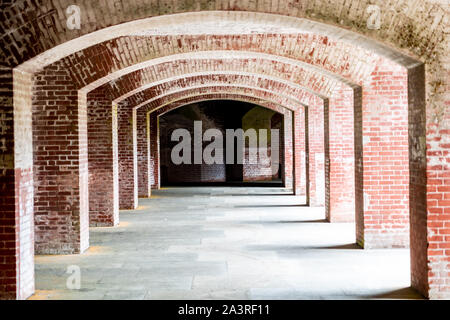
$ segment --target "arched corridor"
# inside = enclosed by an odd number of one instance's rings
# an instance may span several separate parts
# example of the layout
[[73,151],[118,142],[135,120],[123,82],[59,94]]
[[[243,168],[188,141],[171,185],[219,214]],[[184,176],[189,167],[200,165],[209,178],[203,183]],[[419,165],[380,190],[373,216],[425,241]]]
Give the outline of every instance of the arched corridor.
[[[2,2],[0,25],[0,253],[0,299],[55,298],[123,297],[113,278],[121,267],[129,269],[131,279],[149,279],[137,296],[170,298],[171,292],[158,291],[158,287],[175,285],[174,297],[195,297],[274,298],[420,296],[433,299],[450,298],[450,114],[448,44],[448,0],[379,2],[366,0],[338,1],[315,0],[225,1],[184,1],[120,0],[64,2],[20,0]],[[227,110],[225,129],[252,129],[256,124],[280,131],[280,146],[270,145],[272,170],[276,166],[283,188],[270,195],[252,195],[271,191],[270,187],[250,188],[208,187],[161,189],[161,180],[167,179],[169,170],[179,183],[200,167],[167,167],[160,143],[170,138],[160,129],[161,119],[174,110],[193,104],[216,103],[220,100],[225,108],[233,103],[257,105],[280,115],[273,123],[260,114]],[[261,163],[253,167],[226,163],[221,175],[231,181],[262,180]],[[87,275],[78,291],[68,291],[60,287],[67,278],[60,267],[77,266]],[[170,264],[172,256],[179,282],[167,272],[158,283],[159,261]],[[201,148],[206,140],[194,141],[193,161],[203,154]],[[245,136],[243,147],[223,149],[251,155]],[[258,286],[258,275],[266,277],[268,287]],[[219,257],[207,256],[217,243]],[[255,270],[255,278],[241,274],[250,268]],[[137,259],[134,268],[125,263],[126,258]],[[329,283],[324,292],[317,290],[326,279]],[[249,280],[239,288],[240,277]],[[274,154],[282,160],[274,166]],[[267,264],[267,274],[258,269]]]

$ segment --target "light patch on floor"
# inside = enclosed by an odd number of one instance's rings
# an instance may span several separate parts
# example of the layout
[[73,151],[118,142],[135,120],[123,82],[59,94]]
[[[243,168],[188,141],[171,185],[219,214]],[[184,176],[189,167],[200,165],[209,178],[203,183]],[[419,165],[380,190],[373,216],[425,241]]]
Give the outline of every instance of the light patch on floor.
[[[276,188],[187,187],[183,188],[169,188],[153,191],[151,199],[140,199],[140,210],[121,211],[119,228],[90,228],[90,249],[82,255],[52,256],[36,256],[36,293],[31,299],[328,299],[332,298],[347,299],[396,299],[421,298],[414,290],[410,289],[409,250],[399,249],[361,250],[355,243],[355,225],[346,223],[326,223],[323,208],[311,208],[304,206],[304,197],[292,196],[288,190]],[[81,287],[78,291],[67,289],[68,267],[76,265],[81,269]]]

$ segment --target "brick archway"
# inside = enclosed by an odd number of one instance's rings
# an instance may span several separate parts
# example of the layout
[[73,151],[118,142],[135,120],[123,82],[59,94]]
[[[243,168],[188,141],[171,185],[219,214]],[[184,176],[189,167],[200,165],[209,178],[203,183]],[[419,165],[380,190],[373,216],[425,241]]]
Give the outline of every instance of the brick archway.
[[[355,129],[364,137],[369,137],[364,146],[356,151],[362,157],[380,147],[375,142],[377,137],[371,133],[378,125],[364,125],[373,121],[388,101],[381,98],[390,96],[393,91],[401,93],[398,104],[409,107],[409,149],[411,180],[410,191],[412,238],[412,273],[413,285],[426,295],[436,297],[448,295],[448,288],[439,285],[439,281],[448,277],[439,277],[446,256],[439,245],[444,244],[430,235],[445,232],[445,227],[430,222],[440,221],[447,207],[445,200],[435,200],[435,192],[445,195],[445,173],[448,168],[445,143],[435,143],[436,139],[448,137],[448,110],[444,108],[449,99],[437,89],[436,83],[443,79],[443,83],[447,84],[445,66],[427,79],[432,89],[425,93],[425,68],[416,60],[408,58],[382,46],[371,43],[367,39],[349,31],[303,19],[282,17],[299,30],[307,29],[328,37],[307,37],[315,46],[316,50],[298,50],[305,56],[296,58],[351,79],[363,86],[363,111],[357,116],[362,118],[364,126]],[[14,229],[14,252],[20,246],[20,254],[10,266],[14,275],[14,289],[4,296],[25,297],[33,291],[32,280],[32,238],[25,236],[24,230],[32,230],[29,220],[33,200],[31,147],[27,143],[31,135],[31,100],[38,101],[44,98],[31,95],[33,67],[41,67],[66,55],[105,40],[93,31],[102,29],[107,23],[94,23],[83,31],[89,37],[76,39],[77,34],[64,30],[47,38],[43,36],[39,46],[24,46],[11,40],[19,51],[12,51],[9,45],[2,46],[2,53],[7,66],[2,68],[2,81],[5,85],[1,112],[8,119],[1,137],[6,139],[5,154],[1,163],[3,171],[2,184],[12,190],[1,200],[8,209],[8,225],[21,226]],[[429,66],[439,67],[445,54],[442,48],[445,20],[426,29],[430,33],[422,38],[416,33],[410,36],[417,40],[418,45],[408,45],[410,39],[402,36],[402,28],[396,29],[393,25],[372,35],[387,44],[392,44],[397,39],[401,39],[399,46],[405,45],[410,52],[425,60],[433,55],[437,57]],[[237,41],[232,37],[217,37],[189,41],[186,49],[196,51],[213,38],[230,47],[249,44],[254,40],[258,41],[258,36],[244,36]],[[342,46],[351,52],[346,59],[336,58],[343,64],[332,65],[322,59],[331,56],[324,38],[333,40],[342,35]],[[362,185],[356,187],[361,191],[357,195],[358,211],[364,212],[379,204],[379,200],[373,197],[375,191]],[[326,6],[308,7],[288,5],[275,11],[281,14],[305,17],[326,11]],[[78,64],[75,58],[83,59],[83,54],[79,53],[63,59],[64,63],[76,61],[71,67],[86,71],[75,75],[87,84],[98,79],[100,75],[91,76],[88,65]],[[225,15],[244,20],[249,17],[258,17],[260,24],[270,17],[271,25],[285,25],[286,23],[272,15],[240,12],[232,13],[225,11],[216,15]],[[343,23],[352,27],[359,33],[370,35],[370,31],[358,27],[364,20],[361,14],[352,19],[344,13]],[[85,171],[87,165],[84,158],[86,152],[81,152],[74,175],[86,180]],[[158,14],[192,10],[181,0],[172,8],[159,8]],[[383,90],[392,75],[388,72],[399,72],[403,85]],[[78,186],[72,195],[80,200],[74,210],[86,210],[87,203],[79,195],[87,192]],[[82,87],[72,87],[73,77],[66,77],[63,91],[69,91],[78,99],[76,91]],[[130,12],[115,20],[113,24],[138,19]],[[57,8],[53,13],[60,26],[64,19],[63,8]],[[341,10],[332,10],[332,15],[319,15],[331,25],[336,16]],[[29,25],[29,19],[17,20],[14,30],[20,30]],[[105,68],[104,76],[116,69],[125,67],[119,62]],[[417,10],[411,13],[419,26],[424,11]],[[10,8],[13,16],[19,15],[23,1]],[[167,43],[177,44],[179,36],[157,38],[163,41],[173,39]],[[81,119],[85,116],[82,109],[71,113],[74,118]],[[51,66],[45,72],[62,72],[61,78],[68,74]],[[134,43],[124,36],[113,43]],[[370,169],[358,173],[370,181]],[[172,51],[176,46],[162,49],[163,56]],[[400,64],[391,64],[379,57],[388,57]],[[31,61],[15,71],[11,70],[26,60]],[[76,135],[86,135],[82,128],[75,128]],[[200,6],[194,9],[218,9],[213,2],[214,7]],[[289,56],[290,52],[276,52],[272,50],[273,54]],[[81,47],[65,50],[78,41]],[[262,11],[273,12],[272,8],[257,8]],[[103,29],[103,34],[109,33],[115,38],[110,29]],[[287,45],[275,45],[279,42],[274,42],[275,47],[292,48]],[[94,16],[102,16],[98,9],[94,9]],[[279,36],[280,44],[289,37]],[[364,162],[356,164],[360,167],[370,159],[364,158]],[[87,228],[86,221],[81,222],[81,228]],[[423,5],[428,8],[433,5],[426,1]],[[362,57],[369,57],[367,64],[362,61]],[[256,42],[258,46],[264,47],[264,42]],[[79,97],[81,105],[85,99],[82,95]],[[114,29],[127,30],[123,25]],[[230,9],[226,3],[220,9]],[[30,42],[31,37],[24,40],[25,45]],[[61,45],[54,51],[47,49]],[[144,17],[153,15],[144,11]],[[32,58],[44,52],[37,60]],[[145,53],[146,58],[156,57]],[[245,6],[238,10],[252,9]],[[133,36],[142,39],[145,35]],[[5,39],[14,35],[12,31]],[[364,83],[355,79],[366,79]],[[20,125],[20,132],[15,131]],[[38,24],[43,22],[39,17]],[[376,218],[376,210],[372,210]],[[369,66],[377,65],[376,69]]]

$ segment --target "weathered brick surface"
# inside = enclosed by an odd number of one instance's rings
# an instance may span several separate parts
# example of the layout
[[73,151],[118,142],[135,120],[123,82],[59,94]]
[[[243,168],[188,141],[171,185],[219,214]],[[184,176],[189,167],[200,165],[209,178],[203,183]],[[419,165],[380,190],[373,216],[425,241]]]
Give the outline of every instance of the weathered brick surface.
[[316,98],[314,95],[298,86],[288,84],[275,80],[266,79],[262,76],[230,74],[215,74],[211,75],[206,73],[201,75],[187,76],[185,78],[164,82],[138,92],[122,101],[130,106],[139,107],[156,99],[160,96],[194,87],[209,86],[216,84],[229,85],[245,87],[250,89],[257,88],[270,94],[274,92],[282,97],[283,106],[291,100],[301,102],[308,105]]
[[138,204],[138,189],[137,166],[137,146],[136,109],[129,108],[128,105],[120,104],[118,106],[118,148],[119,170],[119,209],[136,209]]
[[[285,173],[284,165],[284,137],[283,118],[280,113],[273,113],[268,110],[263,113],[259,110],[255,110],[260,114],[246,114],[247,117],[254,118],[258,117],[257,125],[250,127],[256,130],[263,129],[267,130],[267,152],[263,149],[259,149],[258,159],[258,163],[249,163],[249,161],[245,161],[243,165],[243,181],[270,181],[279,179],[283,181]],[[274,129],[278,130],[278,139],[276,140],[271,136],[270,129]],[[274,171],[272,167],[273,154],[278,158],[278,163]],[[250,150],[247,146],[244,150],[245,159],[249,159]],[[247,129],[243,118],[243,130]],[[258,134],[258,140],[265,139]],[[278,156],[273,153],[278,149]],[[272,148],[276,143],[277,147]]]
[[308,186],[306,179],[307,178],[306,171],[306,135],[305,137],[306,123],[305,108],[300,108],[300,109],[293,111],[293,121],[294,125],[293,134],[293,146],[294,172],[293,187],[295,195],[303,195],[308,196],[307,191]]
[[[307,151],[307,181],[309,185],[309,202],[310,206],[325,206],[325,158],[324,154],[325,150],[324,141],[324,101],[317,99],[318,101],[306,109],[307,115],[307,131],[306,135]],[[340,200],[336,199],[336,203]]]
[[35,247],[36,253],[44,254],[67,253],[79,253],[87,249],[89,241],[88,188],[87,116],[86,105],[86,99],[78,99],[78,93],[67,71],[56,66],[51,66],[35,76],[33,88],[33,141],[34,187]]
[[358,203],[356,212],[358,221],[364,221],[362,230],[358,229],[357,241],[365,247],[409,247],[409,170],[408,147],[408,87],[407,70],[390,64],[378,64],[376,69],[365,83],[362,99],[362,160],[358,155],[356,159],[357,163],[356,180],[362,179],[362,185],[356,185],[356,201],[363,203]]
[[[211,87],[202,87],[195,89],[191,89],[179,91],[177,89],[173,94],[167,93],[169,94],[158,99],[154,100],[141,107],[148,111],[155,110],[181,98],[184,98],[188,96],[202,96],[212,94],[217,91],[220,92],[228,92],[230,91],[235,94],[248,95],[251,97],[258,99],[268,99],[269,101],[277,103],[284,102],[283,98],[278,97],[272,93],[264,91],[247,88],[242,88],[227,86],[215,86]],[[159,151],[159,142],[157,139],[157,118],[151,116],[150,125],[150,142],[151,164],[151,169],[153,173],[151,178],[152,182],[151,181],[152,188],[159,188]],[[291,102],[291,108],[297,108],[301,105],[297,103]],[[302,179],[306,179],[305,175]]]
[[[32,160],[27,153],[32,146],[28,142],[32,139],[31,130],[31,95],[32,75],[25,73],[17,72],[7,68],[0,68],[0,135],[0,263],[0,299],[25,299],[34,292],[34,250],[33,195],[33,177]],[[14,133],[20,134],[13,140]],[[16,92],[13,98],[13,88]],[[16,108],[19,104],[22,108]],[[16,117],[14,122],[12,116]]]
[[90,226],[116,226],[119,222],[119,202],[118,171],[117,110],[113,106],[109,91],[101,87],[91,92],[88,96],[88,152],[89,174],[89,220]]
[[136,120],[137,122],[137,159],[138,169],[137,167],[138,175],[138,196],[146,198],[151,196],[151,186],[150,182],[151,176],[151,171],[149,170],[150,152],[150,133],[149,129],[150,121],[148,113],[142,108],[137,110]]
[[292,111],[285,109],[284,112],[284,120],[283,125],[284,135],[284,139],[282,139],[282,145],[284,150],[283,155],[284,166],[283,179],[286,188],[293,188],[294,167],[293,166],[294,161],[293,156],[293,115]]
[[[419,56],[424,56],[439,48],[444,30],[445,22],[442,18],[445,14],[446,0],[415,2],[403,1],[378,3],[384,13],[383,28],[379,30],[372,30],[366,27],[368,15],[366,8],[370,4],[370,0],[358,0],[346,2],[333,3],[323,0],[316,0],[305,3],[299,3],[295,0],[283,1],[276,0],[263,2],[257,1],[232,2],[220,0],[212,1],[203,1],[192,3],[186,0],[182,0],[161,4],[149,0],[141,1],[119,1],[113,6],[97,6],[93,3],[74,1],[70,4],[78,4],[82,12],[90,12],[82,17],[82,29],[73,31],[66,27],[66,4],[47,1],[38,4],[30,0],[19,0],[3,7],[4,17],[0,26],[2,30],[10,30],[2,43],[2,60],[13,66],[68,40],[112,25],[143,18],[173,13],[215,10],[231,10],[248,11],[239,14],[239,18],[254,22],[258,22],[263,25],[273,21],[272,17],[260,16],[257,12],[279,13],[287,16],[311,18],[346,27],[363,34],[369,35],[379,40],[410,51]],[[210,27],[223,28],[217,21],[224,17],[223,13],[205,13],[194,13],[184,19],[180,17],[176,22],[196,26],[201,30],[200,22],[210,15]],[[104,38],[135,31],[136,26],[129,24],[116,29],[115,33],[106,31],[96,37],[92,37],[91,41],[100,41]],[[283,26],[297,28],[302,27],[302,22],[286,17]],[[231,22],[234,16],[228,15]],[[419,26],[427,26],[424,30]],[[159,20],[164,23],[164,18]],[[155,23],[152,27],[159,26]],[[173,23],[173,19],[167,21]]]
[[160,188],[159,159],[160,152],[159,151],[159,137],[158,118],[156,113],[151,113],[149,117],[150,118],[149,122],[150,132],[150,165],[149,165],[151,173],[151,179],[150,184],[152,189],[158,189]]
[[[158,58],[133,65],[129,68],[115,72],[94,82],[98,85],[113,80],[105,85],[113,88],[113,95],[124,98],[144,89],[153,83],[164,80],[178,80],[182,82],[183,78],[201,73],[212,75],[234,74],[238,76],[245,74],[264,75],[265,78],[281,80],[306,87],[315,92],[325,95],[331,94],[335,86],[340,83],[341,79],[333,74],[325,73],[321,74],[318,70],[301,61],[255,52],[236,52],[228,53],[220,51],[210,51],[206,52],[177,54],[169,62],[167,58]],[[82,87],[86,85],[85,81],[76,80]]]
[[[355,142],[354,133],[355,126],[361,127],[361,119],[354,118],[354,109],[361,110],[361,101],[356,98],[352,88],[340,87],[335,93],[327,102],[324,109],[325,145],[326,197],[325,208],[326,206],[326,219],[331,222],[355,222]],[[362,221],[357,221],[357,230],[364,228]],[[362,178],[359,178],[358,183],[362,183]],[[362,135],[358,136],[362,139]]]

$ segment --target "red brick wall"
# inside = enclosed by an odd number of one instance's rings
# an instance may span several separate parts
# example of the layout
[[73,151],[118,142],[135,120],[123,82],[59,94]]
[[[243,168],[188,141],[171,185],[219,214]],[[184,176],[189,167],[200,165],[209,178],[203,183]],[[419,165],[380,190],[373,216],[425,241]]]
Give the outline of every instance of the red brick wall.
[[159,162],[159,137],[158,122],[158,118],[157,114],[153,112],[154,113],[150,113],[150,155],[151,159],[150,163],[151,177],[151,189],[160,189]]
[[150,197],[151,193],[151,186],[150,181],[151,177],[149,169],[150,155],[149,157],[150,147],[150,143],[149,136],[150,138],[149,127],[149,116],[144,108],[138,108],[137,111],[137,147],[138,179],[138,197]]
[[[16,72],[6,68],[0,68],[0,167],[0,299],[25,299],[34,292],[34,244],[33,201],[33,181],[32,160],[30,156],[32,135],[31,128],[31,96],[32,76],[26,73]],[[13,133],[21,133],[13,140]],[[16,92],[13,97],[13,88]],[[15,115],[16,120],[12,121]]]
[[375,247],[405,247],[409,245],[409,170],[408,147],[408,86],[407,71],[403,68],[387,63],[378,65],[364,85],[362,115],[362,126],[362,159],[357,157],[357,180],[362,178],[362,186],[357,184],[357,202],[364,201],[357,205],[357,215],[359,221],[364,220],[364,230],[359,229],[357,241],[368,248]]
[[[353,89],[341,86],[337,88],[334,94],[325,105],[324,112],[325,143],[326,183],[326,219],[331,222],[351,222],[355,221],[355,147],[354,124],[357,120],[354,117],[354,108],[360,110],[361,108],[361,100],[355,97]],[[362,227],[362,223],[358,221],[357,228]]]
[[294,134],[293,142],[294,148],[294,193],[297,195],[307,195],[306,170],[306,164],[305,153],[306,149],[305,132],[306,121],[304,108],[293,112],[293,119],[294,126],[293,130]]
[[307,165],[309,189],[309,202],[310,206],[324,206],[325,200],[325,180],[324,135],[324,123],[323,100],[316,99],[318,100],[307,108],[307,145],[308,143],[307,152]]
[[283,133],[284,139],[281,139],[281,145],[283,149],[283,161],[284,165],[283,178],[284,183],[286,188],[293,188],[293,144],[293,140],[292,135],[293,137],[292,120],[293,122],[292,116],[292,112],[289,110],[284,110],[284,120],[282,125],[283,129]]
[[119,199],[118,176],[117,139],[117,126],[115,129],[113,124],[117,123],[117,112],[113,112],[112,102],[109,91],[105,88],[101,87],[91,92],[88,96],[88,151],[89,173],[89,218],[90,226],[116,226],[119,222]]
[[[413,268],[413,284],[416,285],[418,279],[420,283],[420,289],[424,287],[423,277],[418,277],[418,266],[422,267],[419,272],[423,272],[424,250],[428,258],[427,269],[427,275],[429,287],[429,296],[433,298],[449,299],[450,295],[450,99],[449,95],[450,85],[448,84],[440,90],[445,92],[445,101],[441,104],[434,107],[439,109],[439,120],[427,125],[427,166],[426,170],[427,184],[427,195],[426,199],[427,209],[427,224],[428,232],[427,237],[428,247],[423,246],[424,213],[422,198],[418,199],[423,193],[416,192],[423,189],[423,172],[414,175],[415,180],[419,175],[420,179],[414,181],[416,185],[414,199],[417,203],[414,213],[416,218],[411,222],[416,224],[412,229],[411,236],[417,246],[413,252],[412,258],[418,258]],[[423,105],[416,104],[414,115],[423,110]],[[417,102],[422,102],[424,97],[416,93]],[[423,90],[420,84],[412,90]],[[411,75],[421,80],[420,70],[418,75]],[[418,166],[414,168],[422,170],[423,166]],[[421,135],[422,141],[425,136]]]
[[128,105],[120,104],[118,106],[118,148],[119,170],[119,209],[133,209],[137,208],[138,202],[137,169],[137,139],[136,116],[136,109],[130,108]]
[[[267,151],[261,150],[258,151],[258,162],[254,164],[249,163],[249,159],[250,149],[247,147],[244,148],[243,180],[246,181],[270,181],[282,179],[284,174],[284,163],[283,159],[284,145],[284,134],[282,126],[283,120],[281,114],[277,113],[271,116],[271,118],[265,119],[260,118],[259,127],[255,129],[258,135],[258,142],[260,138],[258,131],[259,129],[263,129],[267,130],[267,137],[271,136],[270,142],[267,143]],[[278,145],[278,156],[279,168],[274,174],[272,171],[272,146],[275,141],[274,141],[270,131],[272,129],[278,129],[278,139],[276,142]],[[255,119],[259,115],[257,114],[251,116]],[[261,123],[264,119],[265,125]]]
[[86,98],[80,97],[69,74],[61,66],[53,65],[36,75],[33,90],[33,117],[34,187],[35,247],[36,253],[44,254],[79,253],[87,249],[89,241],[88,222],[88,170]]

